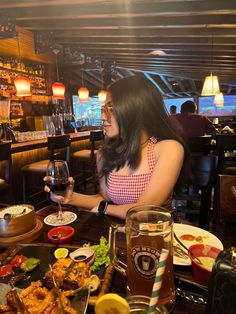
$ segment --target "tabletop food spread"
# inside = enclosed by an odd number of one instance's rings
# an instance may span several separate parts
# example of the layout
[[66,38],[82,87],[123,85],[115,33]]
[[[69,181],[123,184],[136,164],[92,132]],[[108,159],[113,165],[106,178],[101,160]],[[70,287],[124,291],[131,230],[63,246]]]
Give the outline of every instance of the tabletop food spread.
[[[209,244],[218,248],[222,250],[223,249],[223,245],[222,243],[216,236],[209,232],[205,230],[191,225],[175,223],[173,229],[173,230],[182,243],[188,248],[194,244]],[[188,253],[174,238],[174,264],[177,265],[183,266],[187,266],[191,265],[191,261],[189,257],[188,258]]]
[[[84,251],[93,251],[93,263],[89,263],[69,257],[78,256],[78,249],[72,248],[58,248],[53,246],[47,247],[34,246],[14,247],[13,255],[9,247],[8,252],[8,257],[6,253],[1,261],[0,272],[0,289],[1,293],[0,304],[0,313],[6,313],[10,311],[20,310],[23,304],[27,309],[29,313],[33,309],[38,308],[38,314],[58,310],[62,307],[65,313],[82,313],[86,312],[87,303],[93,306],[97,298],[108,291],[112,273],[112,269],[109,259],[109,250],[107,240],[103,236],[97,245],[92,246],[88,243],[85,244]],[[80,307],[83,301],[84,310]],[[86,292],[88,300],[84,300]],[[81,247],[79,252],[83,252],[83,247]],[[88,298],[89,293],[92,295]]]

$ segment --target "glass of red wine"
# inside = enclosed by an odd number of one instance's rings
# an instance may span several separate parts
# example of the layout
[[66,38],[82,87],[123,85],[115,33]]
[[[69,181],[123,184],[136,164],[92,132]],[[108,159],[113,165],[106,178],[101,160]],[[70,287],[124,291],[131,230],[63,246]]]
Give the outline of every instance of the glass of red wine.
[[62,160],[55,160],[49,162],[47,169],[47,182],[46,182],[49,187],[51,192],[54,193],[54,199],[58,204],[58,212],[49,215],[45,218],[44,222],[49,225],[57,226],[64,225],[68,224],[74,221],[77,217],[75,213],[67,211],[63,211],[60,200],[61,200],[61,196],[65,196],[66,189],[69,183],[69,171],[68,166],[66,161]]

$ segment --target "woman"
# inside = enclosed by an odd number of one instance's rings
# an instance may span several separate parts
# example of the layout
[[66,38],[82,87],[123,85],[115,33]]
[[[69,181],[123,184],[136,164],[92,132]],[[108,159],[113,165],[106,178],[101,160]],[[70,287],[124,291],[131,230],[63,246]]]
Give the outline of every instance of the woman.
[[[150,204],[159,205],[172,210],[171,203],[172,192],[180,173],[184,158],[184,147],[165,110],[162,98],[154,85],[149,80],[142,76],[132,76],[118,81],[110,86],[106,104],[102,109],[101,116],[106,137],[104,144],[97,154],[97,165],[100,187],[100,193],[96,195],[87,195],[72,193],[73,181],[67,195],[61,202],[82,207],[96,212],[103,213],[121,218],[125,218],[127,212],[131,207],[142,204]],[[50,198],[54,199],[53,193]]]

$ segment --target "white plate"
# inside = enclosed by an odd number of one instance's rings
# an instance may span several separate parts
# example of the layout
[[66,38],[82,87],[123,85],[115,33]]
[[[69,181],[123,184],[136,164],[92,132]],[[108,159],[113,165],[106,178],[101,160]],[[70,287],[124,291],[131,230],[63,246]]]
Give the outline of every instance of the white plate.
[[[173,229],[176,235],[184,245],[188,248],[192,245],[195,244],[208,244],[220,249],[223,250],[223,245],[222,243],[216,236],[209,232],[205,230],[191,225],[175,223]],[[177,265],[187,266],[191,265],[191,261],[189,257],[185,258],[174,256],[174,264]],[[196,237],[202,236],[201,237],[203,238],[201,242],[194,240],[188,241],[190,240],[181,240],[180,237],[186,234],[190,234]],[[182,250],[186,252],[184,248],[179,245],[178,245]],[[175,246],[177,243],[175,239],[173,240]]]
[[63,217],[62,221],[58,222],[57,219],[57,213],[54,213],[49,215],[44,218],[44,223],[51,226],[60,226],[67,225],[73,222],[77,219],[77,215],[75,213],[67,211],[63,211]]

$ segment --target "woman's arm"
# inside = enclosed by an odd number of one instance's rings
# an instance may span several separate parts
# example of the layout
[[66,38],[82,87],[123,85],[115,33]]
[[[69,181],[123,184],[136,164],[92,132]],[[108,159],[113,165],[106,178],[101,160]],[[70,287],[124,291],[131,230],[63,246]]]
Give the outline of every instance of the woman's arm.
[[[152,174],[151,179],[144,192],[140,196],[137,202],[123,205],[117,205],[109,204],[106,210],[106,214],[125,219],[127,211],[132,207],[143,204],[152,204],[161,206],[172,192],[179,175],[182,165],[184,157],[184,151],[183,147],[179,142],[172,140],[164,140],[155,144],[155,155],[157,161]],[[103,177],[100,181],[100,194],[94,195],[85,195],[74,192],[67,204],[78,206],[87,209],[97,208],[99,204],[103,199],[108,200],[105,193],[105,180]],[[101,161],[98,157],[98,170],[101,166]]]

